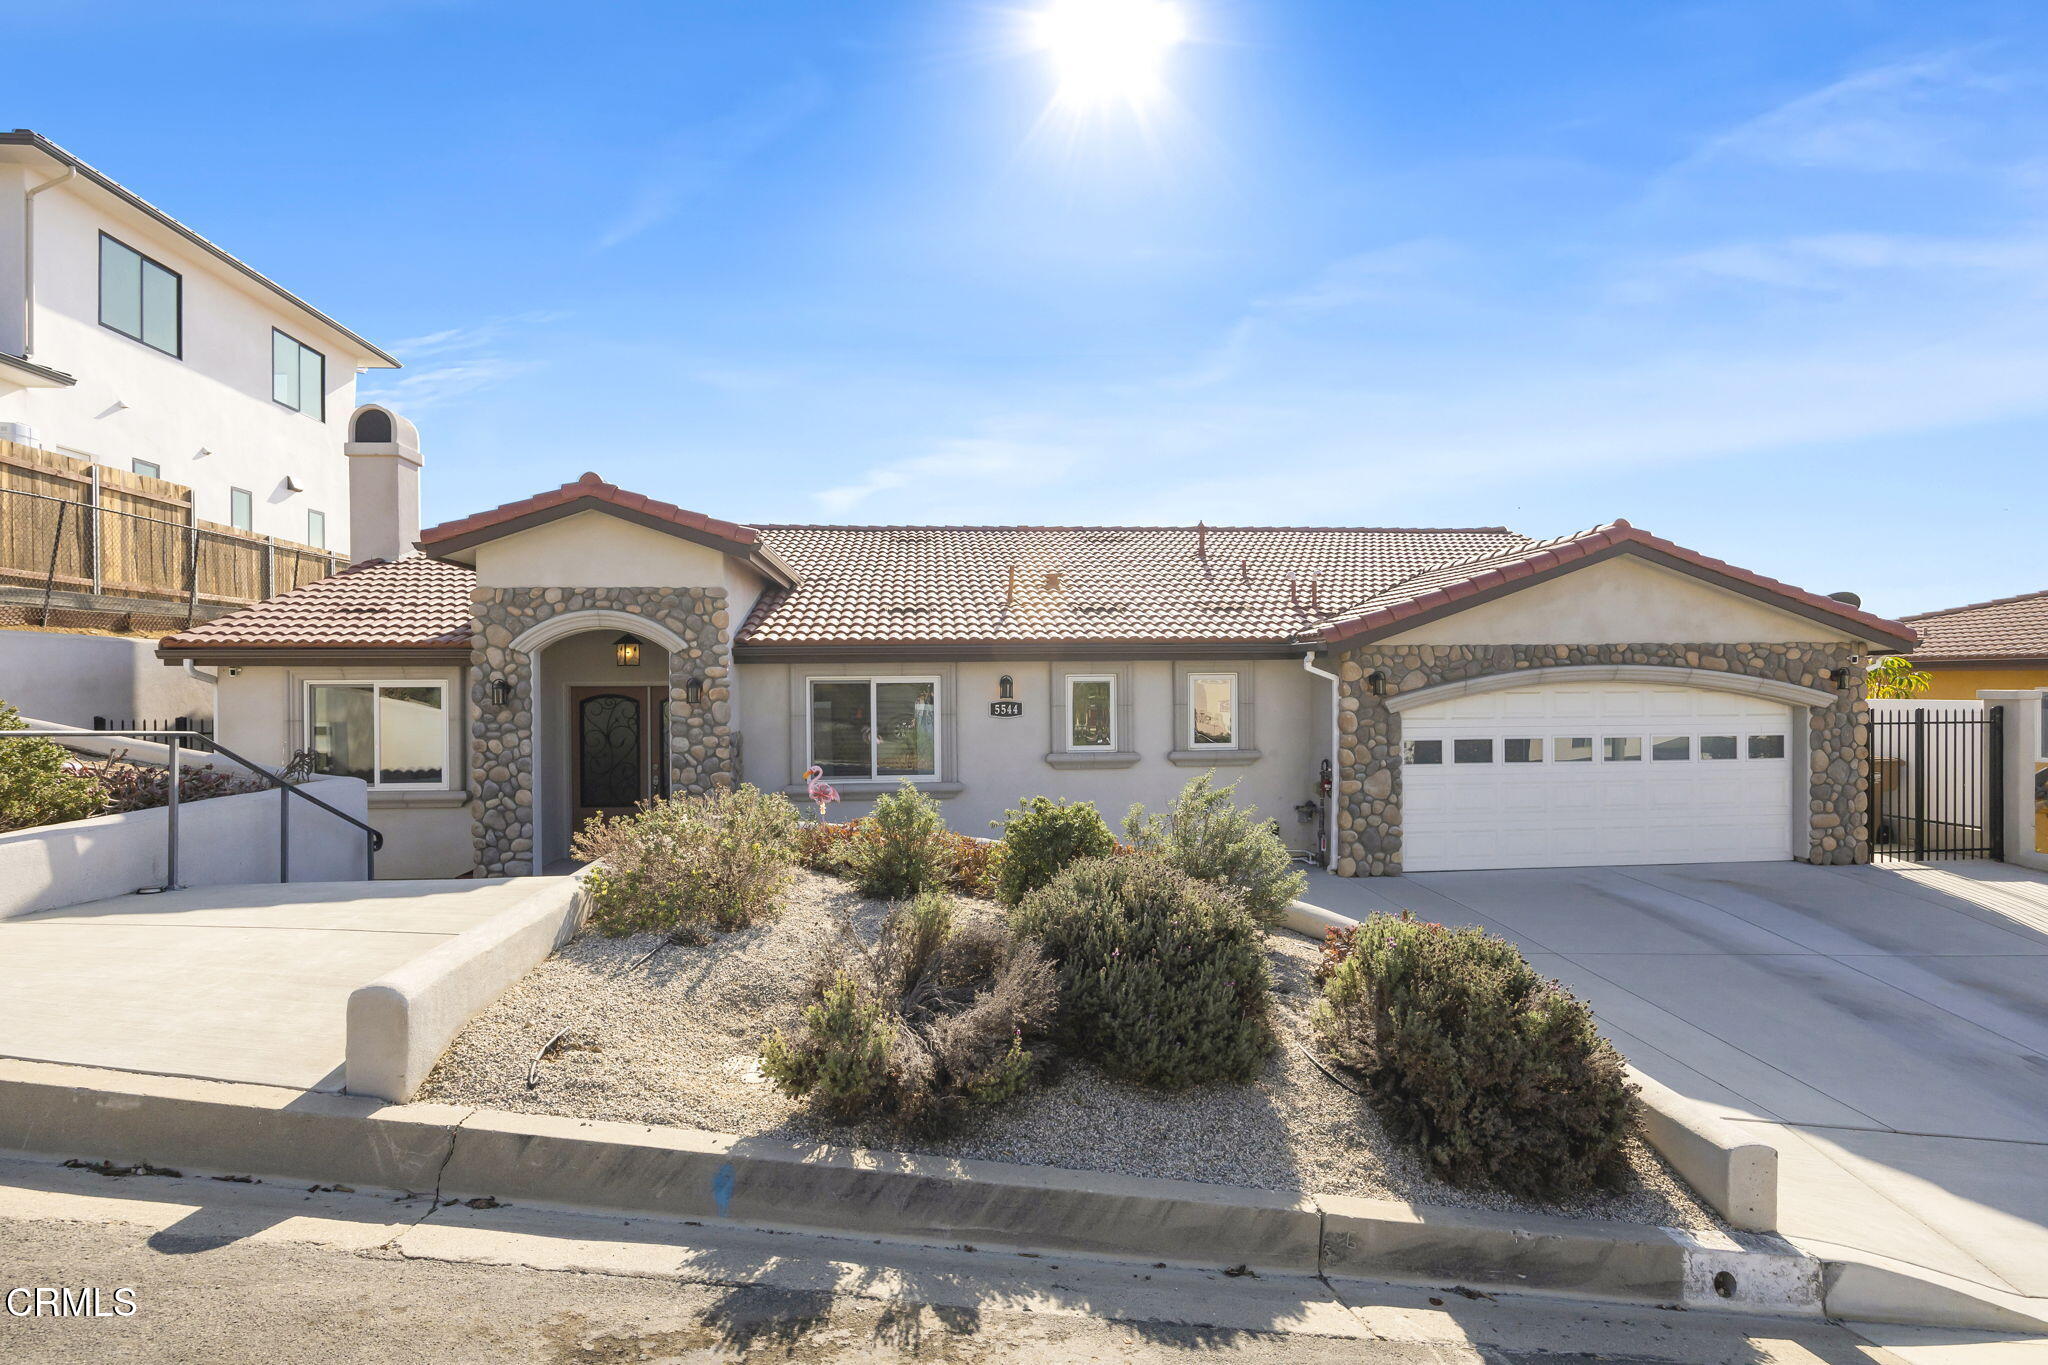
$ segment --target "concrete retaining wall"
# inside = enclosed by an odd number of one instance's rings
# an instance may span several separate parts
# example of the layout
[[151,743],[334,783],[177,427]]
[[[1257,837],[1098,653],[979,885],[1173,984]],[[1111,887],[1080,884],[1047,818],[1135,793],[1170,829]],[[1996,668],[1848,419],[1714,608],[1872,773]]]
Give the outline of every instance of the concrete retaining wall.
[[577,930],[587,909],[582,877],[542,879],[534,893],[506,910],[351,994],[347,1008],[346,1090],[351,1094],[403,1103],[412,1097],[444,1050],[466,1024]]
[[96,715],[119,721],[132,718],[211,717],[215,709],[212,675],[189,676],[181,667],[167,665],[153,655],[156,641],[47,631],[0,630],[0,699],[25,714],[80,728],[90,728]]
[[[158,808],[0,834],[0,919],[97,900],[164,884],[167,872],[167,810]],[[180,881],[189,886],[273,882],[277,879],[279,795],[272,790],[182,803],[180,821]],[[292,881],[360,880],[365,874],[363,831],[305,802],[294,801],[290,819]],[[366,786],[359,779],[334,777],[309,781],[301,789],[359,820],[367,818]]]

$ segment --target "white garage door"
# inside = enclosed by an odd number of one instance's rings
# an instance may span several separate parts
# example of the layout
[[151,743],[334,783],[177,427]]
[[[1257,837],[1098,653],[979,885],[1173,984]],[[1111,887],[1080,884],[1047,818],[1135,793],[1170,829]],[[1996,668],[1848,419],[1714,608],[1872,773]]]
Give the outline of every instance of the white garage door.
[[1616,683],[1565,683],[1469,696],[1406,711],[1403,719],[1403,865],[1407,871],[1718,861],[1776,861],[1791,857],[1793,709],[1778,702],[1718,692]]

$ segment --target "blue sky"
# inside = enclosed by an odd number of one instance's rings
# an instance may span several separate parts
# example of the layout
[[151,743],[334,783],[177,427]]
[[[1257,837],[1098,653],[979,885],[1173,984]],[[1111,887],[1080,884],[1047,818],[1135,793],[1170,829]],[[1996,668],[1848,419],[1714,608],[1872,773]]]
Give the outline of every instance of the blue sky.
[[1168,63],[1168,95],[1144,113],[1051,111],[1048,63],[1019,40],[1033,0],[675,0],[583,6],[388,0],[315,7],[217,0],[203,7],[73,0],[12,13],[11,117],[61,142],[408,362],[364,385],[417,420],[428,454],[427,518],[453,517],[597,470],[618,483],[720,516],[749,520],[1507,525],[1547,536],[1621,516],[1698,549],[1821,591],[1857,588],[1877,610],[1909,612],[2048,586],[2036,516],[2048,420],[2048,7],[2036,3],[1608,0],[1184,0],[1192,39]]

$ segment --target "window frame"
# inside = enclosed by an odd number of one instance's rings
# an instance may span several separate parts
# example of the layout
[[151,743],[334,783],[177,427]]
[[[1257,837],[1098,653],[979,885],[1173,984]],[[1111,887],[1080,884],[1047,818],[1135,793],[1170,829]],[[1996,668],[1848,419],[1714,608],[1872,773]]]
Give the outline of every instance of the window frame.
[[[131,458],[131,473],[141,477],[163,479],[162,467],[159,462],[145,460],[138,458]],[[151,472],[147,473],[139,466],[148,465]]]
[[313,689],[324,686],[369,687],[372,691],[372,778],[383,769],[381,707],[377,704],[381,689],[388,687],[420,688],[429,687],[437,689],[441,695],[442,777],[438,783],[384,783],[373,780],[366,784],[368,791],[452,791],[454,747],[448,708],[452,685],[444,679],[364,678],[315,678],[302,680],[303,749],[311,751],[314,746]]
[[[103,229],[98,234],[100,241],[99,254],[96,260],[97,320],[102,327],[171,357],[183,360],[183,275]],[[107,320],[104,266],[106,243],[110,243],[138,257],[138,324],[142,332],[148,332],[147,321],[141,307],[146,300],[145,270],[152,266],[171,278],[174,285],[174,322],[175,349],[167,350],[141,335],[131,333]]]
[[[326,535],[326,517],[323,510],[308,508],[306,514],[306,543],[309,547],[324,551],[328,550]],[[318,519],[319,533],[316,539],[313,532],[314,518]]]
[[[229,508],[228,525],[249,534],[254,534],[253,519],[254,504],[252,491],[231,485],[229,491]],[[236,520],[237,504],[238,498],[246,502],[248,509],[248,521],[246,525]]]
[[[1226,672],[1190,672],[1186,674],[1187,726],[1184,737],[1189,751],[1226,752],[1243,749],[1241,704],[1242,690],[1240,673],[1234,670]],[[1195,690],[1201,682],[1228,679],[1231,720],[1231,738],[1223,743],[1201,741],[1197,736]]]
[[[271,400],[277,406],[309,416],[323,423],[326,419],[325,367],[326,355],[284,330],[273,326],[273,367],[271,391]],[[303,362],[305,354],[309,353],[318,358],[320,365],[320,379],[316,389],[318,400],[318,412],[309,412],[301,406],[278,399],[276,395],[276,341],[280,338],[291,343],[300,351],[299,391],[303,396]]]
[[869,751],[870,763],[868,776],[826,777],[825,781],[836,784],[861,782],[894,784],[906,778],[914,783],[935,783],[941,781],[944,770],[944,679],[935,674],[854,674],[850,675],[806,675],[804,681],[803,733],[804,737],[804,770],[819,765],[815,756],[815,713],[814,686],[820,683],[867,683],[869,690],[870,716],[878,713],[877,686],[883,683],[930,684],[933,692],[933,751],[931,771],[924,774],[906,773],[880,774],[878,766],[879,736],[875,726],[870,725]]
[[[1091,754],[1118,752],[1121,738],[1118,720],[1118,676],[1112,674],[1064,674],[1064,684],[1066,708],[1064,746],[1065,752]],[[1076,683],[1107,683],[1109,688],[1108,707],[1109,721],[1107,742],[1103,744],[1078,744],[1074,738],[1076,709],[1074,698],[1074,690]]]

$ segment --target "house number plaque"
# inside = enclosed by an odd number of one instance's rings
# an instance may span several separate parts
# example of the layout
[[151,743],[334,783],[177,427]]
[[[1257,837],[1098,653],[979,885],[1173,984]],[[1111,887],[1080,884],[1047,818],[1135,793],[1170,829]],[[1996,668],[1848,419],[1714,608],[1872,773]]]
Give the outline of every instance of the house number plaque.
[[990,715],[998,717],[1018,717],[1023,715],[1023,705],[1021,701],[1011,700],[998,700],[990,703]]

